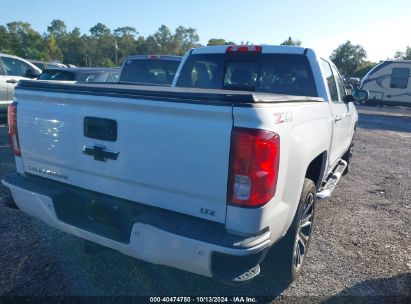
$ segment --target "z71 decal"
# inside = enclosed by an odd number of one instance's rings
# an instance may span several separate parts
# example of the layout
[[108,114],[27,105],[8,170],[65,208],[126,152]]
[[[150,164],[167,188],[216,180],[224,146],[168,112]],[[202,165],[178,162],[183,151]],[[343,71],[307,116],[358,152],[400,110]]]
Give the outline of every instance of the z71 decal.
[[292,114],[293,113],[289,111],[287,112],[274,113],[273,115],[275,119],[274,120],[274,124],[280,124],[285,122],[289,122],[293,120]]

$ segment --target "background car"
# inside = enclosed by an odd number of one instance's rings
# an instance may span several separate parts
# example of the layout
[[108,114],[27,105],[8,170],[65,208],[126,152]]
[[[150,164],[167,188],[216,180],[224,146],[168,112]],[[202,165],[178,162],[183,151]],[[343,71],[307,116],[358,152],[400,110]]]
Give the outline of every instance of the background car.
[[4,119],[7,114],[7,106],[12,102],[14,93],[14,88],[20,79],[33,79],[38,78],[42,71],[37,67],[28,61],[24,59],[19,57],[6,54],[0,54],[0,119]]
[[42,70],[54,68],[67,68],[67,66],[61,63],[57,62],[48,62],[36,60],[29,60],[29,62],[30,62]]
[[120,74],[120,82],[125,83],[131,83],[149,85],[160,85],[171,86],[175,75],[181,61],[183,57],[168,55],[135,55],[127,58],[123,63]]
[[47,69],[40,75],[39,80],[46,80],[68,82],[74,83],[75,82],[85,83],[86,82],[107,82],[109,83],[118,82],[119,76],[119,68],[62,68],[56,69]]

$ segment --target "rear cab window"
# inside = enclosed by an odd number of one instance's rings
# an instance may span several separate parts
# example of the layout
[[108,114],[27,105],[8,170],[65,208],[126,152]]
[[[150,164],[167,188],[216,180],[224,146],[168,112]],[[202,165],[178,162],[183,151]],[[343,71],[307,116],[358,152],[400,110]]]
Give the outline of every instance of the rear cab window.
[[136,59],[130,58],[132,59],[127,59],[122,68],[120,75],[119,82],[127,82],[143,84],[166,85],[171,85],[179,65],[180,60],[169,60],[160,58],[156,59],[146,58],[147,59],[140,58]]
[[317,97],[318,95],[310,65],[306,56],[297,54],[281,54],[259,53],[245,52],[247,53],[204,54],[193,54],[188,57],[180,73],[176,86],[181,87],[236,90],[292,95]]

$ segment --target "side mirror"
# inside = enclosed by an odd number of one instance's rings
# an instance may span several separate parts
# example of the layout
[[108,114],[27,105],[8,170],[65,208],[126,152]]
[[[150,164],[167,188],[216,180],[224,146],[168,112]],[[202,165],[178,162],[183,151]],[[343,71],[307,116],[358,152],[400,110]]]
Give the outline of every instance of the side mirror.
[[344,98],[344,102],[349,103],[349,102],[360,101],[360,102],[365,101],[368,99],[368,91],[366,90],[356,89],[352,89],[352,94],[350,95],[346,95]]
[[369,94],[367,90],[358,89],[354,89],[352,92],[352,97],[357,101],[366,101],[368,98]]
[[40,76],[41,72],[39,70],[35,69],[28,69],[25,74],[25,77],[29,78],[36,79]]

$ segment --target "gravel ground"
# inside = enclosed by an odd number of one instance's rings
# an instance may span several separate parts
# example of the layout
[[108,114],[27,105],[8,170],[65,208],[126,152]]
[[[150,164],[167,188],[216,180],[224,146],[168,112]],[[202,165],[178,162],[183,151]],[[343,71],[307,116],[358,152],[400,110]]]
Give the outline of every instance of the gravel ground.
[[[0,185],[0,296],[81,296],[196,295],[241,295],[266,296],[265,301],[277,303],[310,301],[331,303],[356,302],[378,303],[411,301],[411,248],[410,243],[411,227],[411,109],[359,107],[360,121],[356,139],[355,153],[350,174],[341,180],[330,201],[318,203],[315,231],[302,276],[285,290],[275,286],[262,276],[251,284],[238,287],[227,287],[207,278],[169,268],[141,262],[111,250],[95,251],[85,246],[85,242],[76,237],[64,234],[17,210],[8,208],[4,204],[10,201],[6,189]],[[7,130],[3,124],[0,128],[0,178],[6,173],[14,170],[13,158],[8,145]]]

